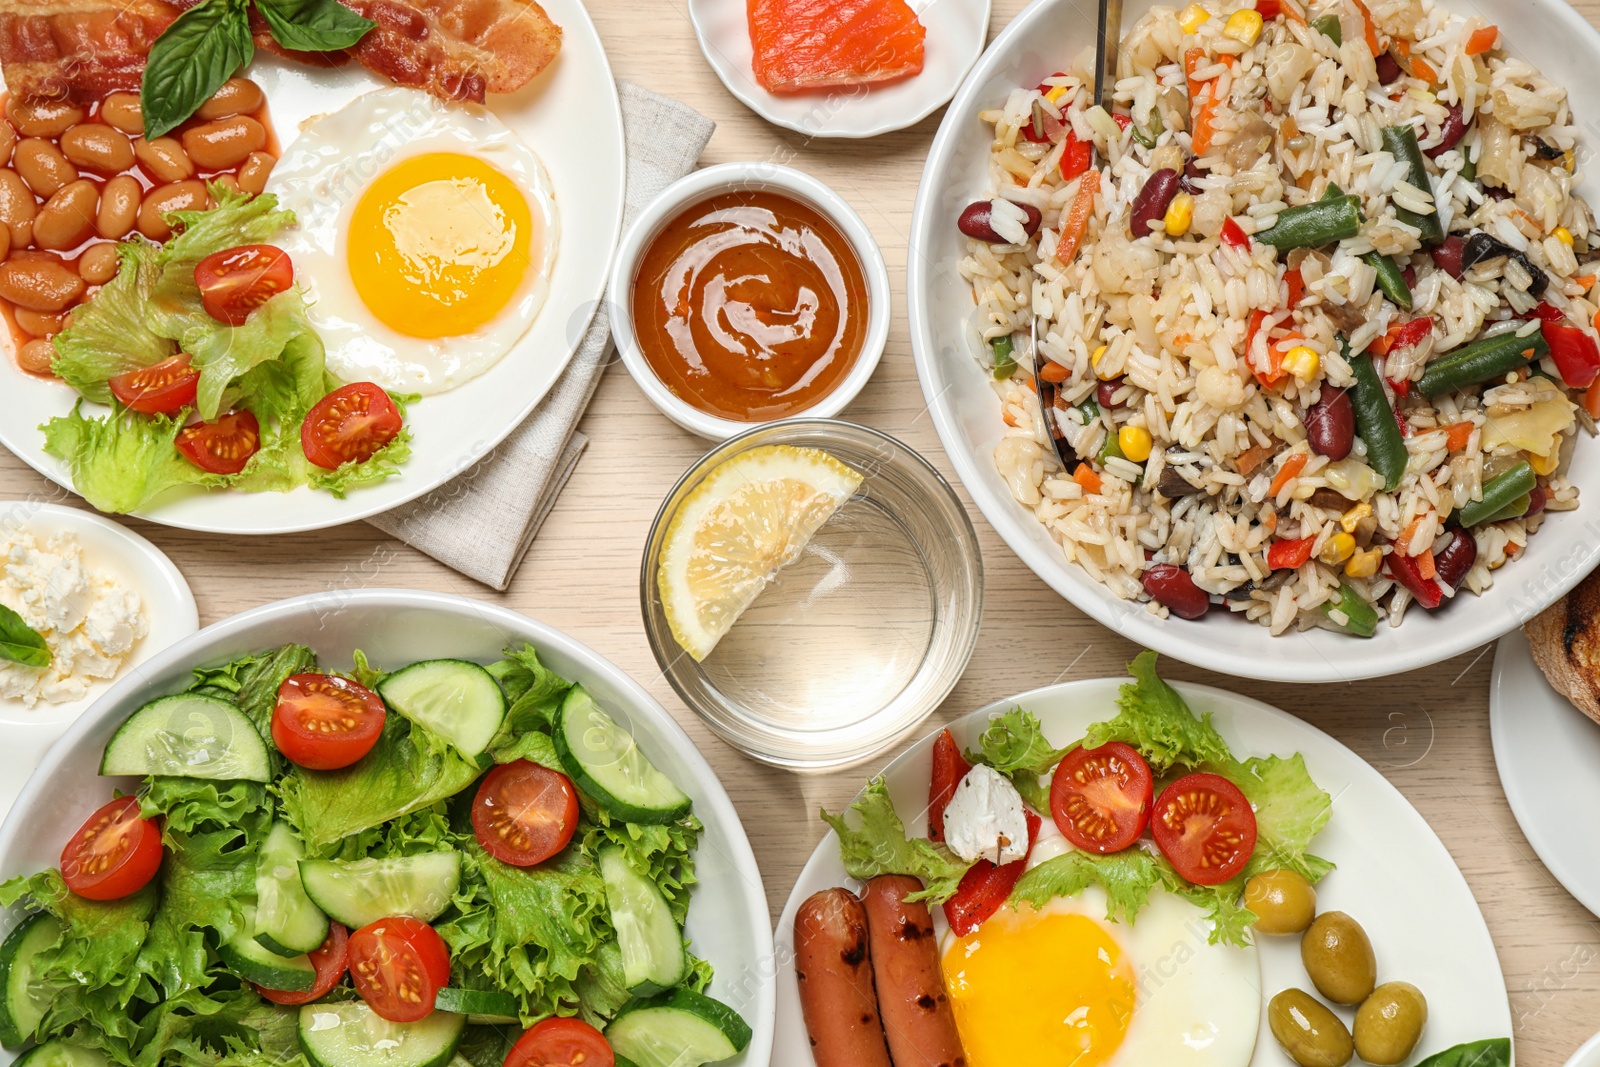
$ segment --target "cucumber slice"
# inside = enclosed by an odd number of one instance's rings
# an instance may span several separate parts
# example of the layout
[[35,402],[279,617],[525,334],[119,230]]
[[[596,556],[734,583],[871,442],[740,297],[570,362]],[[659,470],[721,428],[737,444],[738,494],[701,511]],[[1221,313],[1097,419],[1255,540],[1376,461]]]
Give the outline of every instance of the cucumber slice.
[[329,926],[327,917],[308,897],[301,883],[299,863],[303,855],[303,847],[288,824],[280,821],[274,823],[260,849],[256,878],[257,903],[254,936],[258,943],[274,954],[288,956],[311,952],[321,946],[328,936]]
[[649,996],[675,986],[687,975],[689,965],[681,931],[672,917],[669,904],[657,885],[628,866],[622,847],[609,846],[599,850],[598,863],[605,884],[612,925],[616,930],[623,963],[624,980],[629,992],[637,996]]
[[35,1047],[14,1061],[12,1067],[110,1067],[110,1061],[102,1051],[61,1040],[53,1040]]
[[497,732],[507,710],[504,694],[493,676],[479,664],[460,660],[430,660],[411,665],[385,678],[378,686],[379,694],[390,708],[409,719],[433,730],[469,757],[476,757],[483,753]]
[[581,685],[575,685],[567,694],[559,710],[553,736],[559,758],[577,787],[614,815],[628,822],[655,824],[672,823],[690,811],[691,799],[650,763],[631,736],[603,711]]
[[134,776],[167,775],[216,780],[271,781],[271,767],[268,751],[260,733],[243,713],[226,701],[197,694],[182,694],[154,700],[140,708],[119,727],[106,746],[99,772],[103,776],[130,775]]
[[435,1006],[436,1010],[465,1014],[469,1023],[498,1025],[519,1023],[519,1003],[513,995],[498,991],[472,990],[448,987],[438,990]]
[[360,1001],[331,1004],[318,1002],[299,1008],[298,1036],[301,1047],[314,1067],[441,1067],[450,1063],[461,1040],[466,1020],[462,1015],[436,1010],[418,1022],[394,1023],[383,1019]]
[[233,937],[218,945],[217,953],[222,963],[242,978],[267,988],[287,992],[304,992],[312,989],[315,982],[315,968],[307,955],[287,957],[276,954],[263,947],[253,936],[256,923],[254,909],[246,907],[243,929]]
[[744,1050],[751,1040],[752,1031],[737,1012],[718,1001],[684,988],[679,988],[624,1009],[606,1029],[605,1036],[618,1056],[643,1067],[694,1067],[727,1059]]
[[0,945],[0,1047],[15,1048],[30,1040],[53,999],[53,993],[41,987],[35,976],[36,959],[39,953],[53,946],[61,935],[60,923],[48,913],[40,913],[22,921]]
[[353,930],[381,919],[404,914],[429,923],[447,908],[460,880],[460,853],[446,851],[391,858],[353,861],[323,860],[301,860],[299,865],[300,879],[309,898],[329,916]]

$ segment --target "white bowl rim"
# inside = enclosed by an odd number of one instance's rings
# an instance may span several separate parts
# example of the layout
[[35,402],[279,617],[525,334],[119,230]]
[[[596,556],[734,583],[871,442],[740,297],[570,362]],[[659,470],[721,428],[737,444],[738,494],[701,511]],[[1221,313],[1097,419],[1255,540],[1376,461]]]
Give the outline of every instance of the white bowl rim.
[[830,394],[790,418],[830,418],[838,415],[865,388],[882,357],[892,317],[892,291],[887,266],[878,243],[858,213],[832,188],[812,176],[780,164],[761,162],[730,162],[702,168],[671,184],[640,212],[626,230],[614,256],[605,300],[613,337],[623,362],[636,382],[656,407],[681,427],[713,441],[720,441],[768,423],[732,421],[704,412],[673,394],[655,375],[638,344],[632,312],[632,287],[638,264],[659,229],[685,207],[716,194],[750,186],[788,194],[811,206],[836,226],[858,256],[868,288],[868,320],[862,350],[853,367]]

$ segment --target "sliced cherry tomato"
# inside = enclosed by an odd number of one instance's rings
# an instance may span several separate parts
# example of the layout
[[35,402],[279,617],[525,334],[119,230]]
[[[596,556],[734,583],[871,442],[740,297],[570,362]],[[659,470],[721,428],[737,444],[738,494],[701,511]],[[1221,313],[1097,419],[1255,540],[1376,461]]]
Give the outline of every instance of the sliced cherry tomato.
[[958,784],[971,769],[950,731],[946,729],[936,738],[933,749],[928,814],[930,840],[939,842],[944,840],[944,814]]
[[195,403],[199,373],[191,368],[189,355],[181,353],[148,368],[126,372],[111,378],[107,384],[116,399],[131,410],[145,414],[172,415]]
[[485,777],[476,795],[470,815],[478,841],[493,857],[518,867],[534,866],[558,854],[569,843],[578,821],[579,809],[576,790],[571,780],[565,775],[524,759],[498,766]]
[[1143,832],[1149,820],[1154,780],[1147,762],[1132,748],[1117,741],[1091,749],[1075,748],[1064,757],[1053,775],[1050,797],[1052,818],[1066,839],[1080,849],[1105,855],[1130,847]]
[[128,796],[112,800],[93,813],[71,838],[61,854],[60,865],[63,878],[70,890],[81,897],[101,901],[121,899],[138,891],[150,882],[159,868],[163,855],[160,829],[154,820],[141,818],[138,799]]
[[[957,936],[963,936],[975,930],[1003,904],[1025,871],[1028,858],[1026,854],[1022,859],[998,866],[988,860],[980,859],[963,876],[956,892],[944,905],[946,919]],[[1024,810],[1028,830],[1030,854],[1042,823],[1041,818],[1030,810]]]
[[1227,779],[1209,772],[1184,776],[1164,789],[1155,802],[1149,826],[1158,847],[1182,877],[1195,884],[1214,885],[1227,881],[1246,867],[1255,846],[1258,831],[1254,812],[1244,794]]
[[329,921],[329,933],[323,944],[308,954],[315,971],[314,985],[310,990],[299,992],[273,990],[257,985],[256,990],[262,997],[276,1004],[294,1006],[312,1002],[326,995],[342,978],[347,968],[349,938],[347,928],[335,921]]
[[199,423],[180,429],[175,443],[178,450],[185,458],[208,473],[228,475],[240,473],[260,448],[260,427],[255,415],[247,410],[227,412],[211,423]]
[[350,935],[348,946],[348,966],[356,990],[376,1014],[392,1022],[414,1022],[432,1013],[438,990],[448,984],[450,971],[448,947],[429,924],[408,916],[395,916],[371,923]]
[[383,729],[386,713],[382,700],[370,690],[347,678],[316,673],[305,673],[289,677],[280,686],[271,726],[272,739],[284,756],[297,765],[315,770],[330,770],[350,766],[364,757],[375,745]]
[[233,326],[242,325],[251,313],[272,297],[290,288],[294,278],[293,266],[288,254],[281,248],[265,244],[240,246],[209,255],[196,264],[195,281],[200,290],[203,307],[213,318]]
[[551,1017],[541,1021],[526,1031],[515,1043],[504,1061],[504,1067],[613,1067],[616,1062],[613,1051],[600,1031],[579,1019],[564,1017]]
[[393,440],[401,431],[403,418],[397,406],[381,387],[371,382],[361,382],[344,386],[324,396],[307,414],[301,429],[302,448],[308,460],[323,469],[336,469],[345,463],[365,461]]

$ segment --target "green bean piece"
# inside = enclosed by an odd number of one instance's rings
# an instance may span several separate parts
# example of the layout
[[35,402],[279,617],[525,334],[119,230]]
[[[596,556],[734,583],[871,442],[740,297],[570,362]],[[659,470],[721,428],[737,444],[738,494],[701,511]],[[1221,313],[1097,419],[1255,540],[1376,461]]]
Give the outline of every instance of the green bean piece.
[[1160,134],[1165,131],[1165,125],[1159,112],[1152,112],[1150,126],[1148,131],[1135,124],[1131,126],[1132,138],[1143,147],[1153,149],[1156,145]]
[[1487,522],[1492,522],[1525,514],[1530,502],[1530,495],[1537,482],[1536,476],[1529,462],[1522,461],[1483,484],[1481,500],[1467,502],[1456,512],[1456,520],[1462,526],[1471,527]]
[[1332,41],[1337,46],[1342,46],[1342,26],[1338,16],[1331,14],[1326,14],[1311,21],[1310,25]]
[[1273,227],[1254,235],[1256,239],[1284,251],[1300,247],[1317,247],[1356,236],[1359,232],[1361,221],[1360,200],[1354,196],[1341,196],[1286,209],[1279,214]]
[[1416,386],[1425,397],[1431,398],[1504,376],[1548,354],[1550,348],[1538,330],[1525,337],[1513,332],[1479,340],[1450,352],[1428,364]]
[[[1414,130],[1408,125],[1385,127],[1382,135],[1385,148],[1398,159],[1406,161],[1410,170],[1409,183],[1423,191],[1435,196]],[[1418,214],[1395,205],[1396,218],[1419,229],[1423,244],[1439,243],[1445,238],[1436,208],[1425,214]]]
[[1010,335],[993,339],[990,343],[993,354],[993,375],[996,380],[1005,380],[1011,378],[1017,367],[1014,352],[1014,343]]
[[1331,618],[1335,609],[1345,616],[1346,621],[1339,624],[1343,630],[1355,636],[1369,638],[1375,636],[1378,620],[1377,610],[1348,585],[1341,583],[1337,596],[1322,605],[1323,613]]
[[1336,183],[1330,182],[1324,192],[1320,199],[1324,201],[1329,200],[1337,199],[1346,195],[1341,188]]
[[1078,404],[1077,408],[1083,420],[1083,425],[1088,426],[1100,418],[1100,408],[1095,397],[1092,393]]
[[1374,251],[1366,254],[1361,258],[1376,270],[1378,287],[1391,302],[1404,309],[1409,310],[1413,307],[1412,294],[1405,280],[1402,270],[1393,258]]
[[1476,182],[1477,174],[1477,165],[1475,161],[1470,158],[1470,150],[1464,148],[1463,153],[1464,162],[1460,173],[1462,178],[1469,182]]
[[1387,491],[1393,491],[1400,485],[1409,457],[1395,415],[1371,357],[1365,354],[1352,358],[1348,358],[1348,346],[1340,338],[1356,381],[1350,394],[1357,433],[1367,447],[1367,464],[1384,477]]

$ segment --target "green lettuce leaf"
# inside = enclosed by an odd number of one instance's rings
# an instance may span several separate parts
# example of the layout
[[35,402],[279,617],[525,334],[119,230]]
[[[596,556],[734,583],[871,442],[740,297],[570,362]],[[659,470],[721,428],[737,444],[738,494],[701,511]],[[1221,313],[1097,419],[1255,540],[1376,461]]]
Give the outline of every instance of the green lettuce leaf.
[[292,675],[317,671],[318,663],[315,653],[305,645],[289,644],[277,648],[239,657],[221,666],[196,668],[193,672],[195,681],[189,690],[232,702],[251,720],[272,750],[271,722],[280,686]]
[[1055,748],[1045,739],[1040,722],[1033,713],[1019,707],[993,718],[980,737],[980,752],[967,754],[968,762],[983,762],[1006,776],[1012,781],[1025,801],[1039,813],[1049,812],[1049,786],[1041,782],[1041,777],[1051,772],[1067,750]]
[[176,418],[141,416],[120,408],[104,418],[84,418],[80,402],[68,416],[54,418],[43,426],[46,453],[66,463],[78,493],[102,513],[125,513],[137,510],[167,490],[184,485],[219,486],[227,483],[227,478],[207,474],[178,454],[174,442],[182,423]]
[[87,398],[108,405],[112,399],[107,383],[115,375],[155,365],[179,351],[176,342],[153,331],[143,314],[160,268],[156,266],[157,247],[137,237],[116,245],[120,266],[117,275],[91,299],[73,310],[72,325],[53,338],[56,354],[52,367],[55,373]]
[[596,807],[585,811],[596,822],[585,831],[580,848],[587,859],[597,862],[599,849],[608,844],[620,845],[628,865],[643,877],[655,883],[666,897],[675,920],[681,927],[686,920],[691,888],[696,882],[693,853],[704,827],[692,814],[668,825],[645,825],[613,821],[603,809]]
[[1138,655],[1128,667],[1135,680],[1122,686],[1118,701],[1121,712],[1111,720],[1091,725],[1083,742],[1086,747],[1097,747],[1113,740],[1125,743],[1141,752],[1158,778],[1177,767],[1192,769],[1207,763],[1226,763],[1232,760],[1228,747],[1212,724],[1210,714],[1197,718],[1181,696],[1156,673],[1157,653],[1147,650]]
[[163,819],[164,829],[186,834],[202,829],[214,829],[242,825],[255,814],[270,818],[271,801],[265,784],[243,781],[226,782],[167,776],[151,776],[146,781],[146,789],[140,799],[142,817]]
[[[520,647],[510,646],[503,650],[504,659],[490,665],[487,669],[500,683],[509,703],[508,712],[495,739],[491,744],[491,750],[507,743],[526,731],[549,731],[553,725],[555,713],[572,684],[544,666],[532,645],[524,644]],[[497,762],[510,762],[496,754]]]
[[1314,884],[1335,867],[1331,862],[1309,853],[1311,841],[1330,820],[1332,803],[1330,796],[1312,780],[1300,753],[1287,757],[1256,758],[1211,768],[1235,783],[1255,808],[1258,835],[1256,848],[1240,879],[1246,879],[1259,871],[1278,868],[1292,869]]
[[1175,873],[1161,857],[1140,848],[1131,848],[1120,852],[1102,856],[1079,851],[1065,853],[1042,863],[1025,873],[1013,889],[1010,900],[1042,907],[1055,897],[1076,896],[1091,885],[1099,885],[1107,893],[1107,920],[1131,923],[1146,904],[1153,889],[1170,887],[1176,879]]
[[[328,492],[340,499],[357,489],[382,482],[398,474],[411,456],[412,431],[407,427],[375,454],[360,463],[347,463],[330,472],[305,461],[301,452],[295,462],[303,465],[306,473],[305,483],[317,489]],[[297,430],[293,440],[297,449],[299,439]]]
[[1243,876],[1222,885],[1209,887],[1184,883],[1175,891],[1205,913],[1211,927],[1207,940],[1213,944],[1247,945],[1251,943],[1256,915],[1243,904],[1242,892],[1244,880]]
[[[205,321],[187,326],[179,338],[182,349],[191,354],[191,365],[200,372],[195,405],[202,419],[212,421],[225,409],[225,398],[248,405],[261,421],[293,420],[297,431],[300,419],[324,392],[323,347],[307,317],[305,299],[299,290],[292,289],[276,294],[249,315],[243,324],[234,328],[204,316]],[[294,363],[284,367],[288,374],[259,376],[251,383],[260,395],[239,389],[229,398],[229,388],[238,379],[257,368],[278,361],[295,342]],[[301,391],[314,379],[318,391],[307,401]]]
[[[907,899],[942,903],[953,896],[969,866],[950,853],[944,846],[922,838],[908,840],[903,823],[895,811],[882,776],[874,779],[846,812],[836,815],[823,810],[820,817],[838,834],[842,859],[846,870],[852,877],[865,880],[882,874],[898,874],[916,877],[924,883],[924,890]],[[853,812],[860,828],[853,828],[848,817]]]

